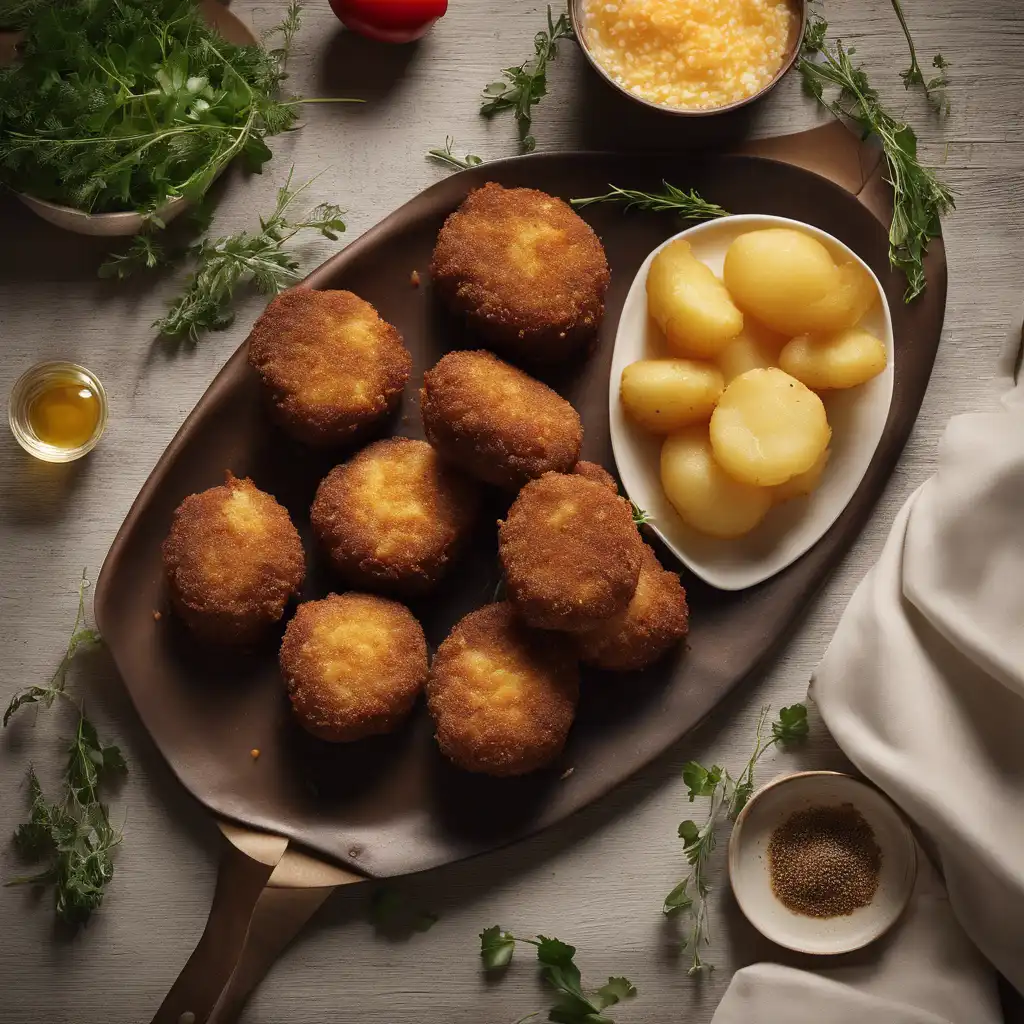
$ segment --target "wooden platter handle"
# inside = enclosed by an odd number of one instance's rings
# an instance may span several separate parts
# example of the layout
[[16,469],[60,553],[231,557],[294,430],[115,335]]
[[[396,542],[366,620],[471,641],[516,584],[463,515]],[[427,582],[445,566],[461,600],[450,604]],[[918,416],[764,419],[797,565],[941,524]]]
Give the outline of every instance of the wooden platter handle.
[[220,827],[227,841],[221,858],[212,905],[203,935],[154,1017],[152,1024],[228,1024],[238,1018],[247,998],[283,950],[338,885],[359,881],[363,878],[289,848],[287,838],[258,832],[221,822]]

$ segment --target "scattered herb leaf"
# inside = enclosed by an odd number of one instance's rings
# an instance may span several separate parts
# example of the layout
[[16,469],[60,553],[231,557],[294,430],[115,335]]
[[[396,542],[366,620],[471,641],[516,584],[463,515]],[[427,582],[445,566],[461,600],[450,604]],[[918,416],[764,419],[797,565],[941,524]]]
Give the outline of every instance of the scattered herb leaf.
[[84,593],[88,583],[84,572],[79,587],[78,613],[65,654],[47,687],[25,687],[12,698],[3,718],[4,727],[21,706],[35,703],[49,708],[61,696],[77,707],[78,719],[75,735],[67,750],[62,799],[53,803],[47,800],[34,769],[28,772],[29,820],[18,826],[13,836],[16,849],[26,860],[46,862],[42,869],[30,875],[8,880],[5,884],[53,885],[57,917],[71,924],[82,924],[101,905],[106,888],[114,875],[113,850],[121,842],[121,831],[111,826],[107,808],[99,799],[99,788],[110,776],[127,772],[127,764],[119,747],[102,743],[93,725],[66,690],[67,669],[77,653],[100,642],[99,632],[84,625],[85,615]]
[[[941,216],[955,208],[954,193],[918,160],[916,135],[909,125],[895,118],[883,107],[877,92],[871,87],[864,70],[853,63],[854,49],[845,49],[840,39],[830,47],[826,40],[827,22],[817,11],[811,11],[797,66],[803,79],[805,90],[841,120],[853,123],[864,137],[875,135],[881,142],[894,195],[894,211],[889,233],[889,256],[891,264],[905,274],[908,284],[904,298],[909,303],[924,291],[926,283],[923,261],[929,242],[941,233]],[[826,95],[825,89],[837,90]]]
[[709,769],[693,761],[687,763],[682,770],[690,802],[699,797],[711,798],[708,813],[702,826],[691,820],[682,821],[677,831],[684,844],[684,855],[692,870],[665,898],[661,912],[667,916],[674,916],[684,911],[690,913],[690,930],[683,947],[691,953],[691,963],[688,973],[692,975],[713,967],[701,959],[701,946],[711,944],[707,922],[707,902],[711,889],[707,876],[708,863],[717,843],[717,830],[725,818],[734,821],[753,793],[753,774],[756,764],[771,747],[796,741],[808,734],[806,707],[800,703],[780,710],[777,721],[772,723],[770,738],[765,736],[765,726],[770,709],[766,706],[761,709],[756,728],[754,751],[738,777],[734,779],[729,772],[716,765]]
[[294,38],[301,26],[303,3],[299,0],[288,0],[288,5],[282,21],[263,35],[263,42],[277,35],[281,36],[281,42],[279,46],[270,50],[271,55],[277,60],[283,77],[284,70],[291,53],[291,49]]
[[196,342],[204,330],[220,330],[229,326],[235,317],[230,305],[235,290],[244,280],[251,280],[261,293],[272,295],[300,279],[299,262],[284,248],[294,235],[303,230],[314,230],[334,241],[345,228],[340,207],[332,204],[321,204],[297,221],[288,220],[287,213],[292,203],[316,179],[311,179],[295,189],[291,188],[293,168],[284,186],[278,190],[276,208],[269,217],[260,219],[260,230],[254,233],[244,232],[212,240],[204,239],[189,250],[197,265],[183,294],[174,302],[166,316],[156,321],[153,326],[167,337],[187,337]]
[[576,209],[599,203],[622,203],[627,210],[632,208],[651,211],[674,211],[686,219],[695,220],[706,220],[728,216],[728,212],[716,204],[707,202],[693,189],[687,192],[663,180],[663,192],[651,193],[621,188],[609,183],[610,192],[599,196],[570,199],[571,205]]
[[439,916],[433,912],[410,907],[405,897],[397,890],[389,886],[382,886],[374,891],[371,899],[369,916],[372,924],[380,932],[391,933],[426,932],[438,922]]
[[[609,977],[606,984],[589,994],[583,987],[580,972],[574,961],[576,948],[558,939],[539,935],[535,938],[517,938],[495,925],[481,932],[481,954],[485,970],[493,970],[506,967],[512,959],[516,941],[525,942],[535,946],[542,976],[557,993],[555,1003],[550,1009],[547,1019],[558,1024],[615,1024],[602,1010],[636,994],[636,987],[625,977]],[[533,1013],[520,1019],[519,1024],[538,1015]]]
[[633,521],[635,525],[640,526],[651,522],[652,518],[648,512],[640,507],[635,501],[630,500]]
[[555,57],[559,40],[573,37],[573,31],[567,14],[563,13],[554,21],[550,6],[547,10],[547,28],[537,33],[534,40],[535,54],[518,66],[503,69],[504,80],[492,82],[483,89],[481,114],[489,117],[501,111],[513,109],[519,133],[521,147],[524,152],[533,152],[537,142],[531,133],[533,108],[547,93],[547,68],[549,61]]
[[458,169],[467,169],[478,166],[484,162],[482,158],[477,155],[468,153],[463,157],[457,156],[453,151],[454,139],[450,136],[446,136],[444,149],[438,148],[428,150],[427,156]]
[[907,91],[914,85],[921,86],[930,104],[941,115],[948,115],[950,108],[948,92],[950,85],[947,70],[950,65],[940,53],[933,58],[932,66],[939,72],[930,79],[926,79],[918,61],[916,49],[900,0],[890,0],[908,44],[911,64],[900,76]]

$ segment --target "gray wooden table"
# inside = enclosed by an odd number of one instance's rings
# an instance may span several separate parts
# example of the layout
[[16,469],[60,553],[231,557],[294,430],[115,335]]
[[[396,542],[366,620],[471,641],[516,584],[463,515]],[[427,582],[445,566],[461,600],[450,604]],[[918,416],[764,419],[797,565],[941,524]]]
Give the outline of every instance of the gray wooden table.
[[[854,44],[881,92],[920,127],[923,154],[958,192],[958,211],[945,224],[951,277],[943,343],[918,425],[874,518],[768,676],[725,704],[701,730],[601,803],[525,844],[401,883],[411,903],[441,914],[432,931],[404,939],[379,936],[366,918],[370,886],[352,886],[333,897],[273,971],[244,1014],[248,1024],[349,1021],[365,1024],[471,1024],[511,1021],[548,1004],[526,956],[496,985],[480,978],[476,933],[494,922],[524,934],[551,933],[577,945],[585,978],[626,973],[641,989],[641,997],[615,1015],[623,1021],[707,1021],[736,967],[773,952],[757,941],[722,888],[712,916],[714,974],[697,982],[687,977],[675,934],[659,914],[662,897],[682,875],[677,823],[690,814],[678,767],[691,757],[737,767],[746,759],[759,706],[799,700],[853,589],[876,557],[898,506],[934,468],[936,441],[951,414],[995,405],[997,353],[1020,300],[1024,271],[1024,22],[1019,0],[906,0],[907,14],[924,55],[941,49],[953,64],[953,114],[939,126],[896,77],[907,58],[888,0],[833,0],[828,11],[835,31]],[[0,622],[4,638],[0,693],[50,677],[75,614],[75,582],[83,566],[94,576],[129,505],[168,441],[262,307],[258,296],[242,301],[234,328],[175,353],[153,342],[149,326],[176,287],[171,279],[131,288],[94,278],[101,246],[56,231],[4,195],[0,200],[0,391],[5,397],[18,374],[40,358],[68,358],[88,364],[107,384],[113,418],[102,444],[86,461],[63,469],[32,462],[5,430],[0,438]],[[512,122],[478,118],[478,91],[502,67],[524,59],[544,15],[540,4],[453,0],[450,12],[419,48],[373,48],[341,31],[324,0],[311,0],[292,62],[292,86],[298,94],[363,96],[365,107],[307,107],[305,128],[279,140],[263,177],[231,177],[218,204],[215,229],[225,232],[253,225],[294,162],[298,179],[323,171],[309,198],[338,201],[348,210],[348,241],[445,173],[422,156],[452,133],[459,148],[494,158],[516,152]],[[81,660],[72,678],[104,736],[123,745],[133,770],[112,808],[126,835],[103,911],[77,936],[54,926],[51,907],[23,888],[0,888],[0,1020],[18,1024],[147,1022],[195,945],[209,909],[219,838],[207,815],[180,789],[138,725],[109,661],[100,653]],[[609,96],[572,44],[562,46],[535,124],[539,150],[684,145],[696,129],[668,118],[639,122]],[[56,765],[68,720],[55,711],[13,724],[0,739],[0,834],[22,819],[26,765]],[[792,77],[747,117],[726,126],[733,134],[772,135],[811,127],[821,116]],[[802,766],[826,767],[844,763],[818,722],[812,741],[801,755],[780,754],[763,765],[761,777]],[[284,0],[236,0],[235,10],[261,29],[275,23]],[[310,269],[336,248],[322,239],[304,251]],[[0,843],[0,876],[18,870],[8,845]]]

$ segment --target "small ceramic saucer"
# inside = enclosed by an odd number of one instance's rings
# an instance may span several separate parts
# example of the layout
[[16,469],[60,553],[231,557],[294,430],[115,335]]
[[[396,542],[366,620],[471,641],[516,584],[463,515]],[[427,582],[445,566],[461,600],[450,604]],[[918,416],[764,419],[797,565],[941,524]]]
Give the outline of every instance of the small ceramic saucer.
[[[835,772],[813,771],[797,773],[774,780],[755,793],[736,821],[729,845],[728,866],[730,880],[737,902],[750,923],[773,942],[790,949],[810,954],[829,955],[857,950],[879,938],[898,920],[910,897],[916,874],[916,841],[899,811],[881,792],[851,776]],[[879,883],[871,902],[848,915],[824,918],[800,915],[789,910],[773,892],[769,872],[768,847],[773,831],[795,812],[806,808],[852,804],[870,825],[882,853]]]

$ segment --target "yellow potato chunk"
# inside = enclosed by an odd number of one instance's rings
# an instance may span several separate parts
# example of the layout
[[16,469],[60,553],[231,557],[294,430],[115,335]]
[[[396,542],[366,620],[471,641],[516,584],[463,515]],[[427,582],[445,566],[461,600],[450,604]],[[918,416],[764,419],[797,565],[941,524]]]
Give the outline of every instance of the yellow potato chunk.
[[627,415],[645,429],[654,433],[671,433],[693,423],[708,420],[724,387],[722,373],[711,364],[681,359],[640,360],[623,369],[620,385],[620,396]]
[[684,522],[696,530],[715,537],[729,539],[742,536],[758,525],[772,505],[772,491],[742,483],[725,473],[714,458],[706,427],[698,425],[667,437],[661,451],[661,481],[666,494]]
[[777,485],[811,469],[829,443],[831,432],[821,399],[797,379],[777,368],[751,370],[732,381],[725,389],[711,418],[710,437],[715,459],[728,474],[743,483],[765,487]]
[[792,336],[803,333],[838,330],[856,323],[873,301],[874,284],[859,264],[851,262],[839,268],[826,247],[808,234],[792,229],[766,229],[746,233],[735,238],[727,250],[724,267],[724,282],[733,299],[743,312],[754,317],[776,331]]
[[794,499],[810,495],[819,485],[830,457],[831,449],[826,449],[815,463],[810,470],[792,477],[787,481],[771,488],[774,505]]
[[887,360],[886,347],[880,339],[860,328],[852,328],[827,337],[799,336],[787,343],[780,354],[779,365],[787,372],[812,389],[819,390],[850,388],[862,384],[881,373],[885,368]]
[[779,354],[789,337],[772,331],[748,317],[740,334],[726,345],[717,358],[717,363],[727,384],[740,375],[752,369],[766,368],[778,365]]
[[646,284],[649,313],[664,333],[670,347],[679,355],[700,358],[713,358],[743,327],[743,316],[722,284],[706,264],[694,257],[689,242],[679,238],[665,247],[654,258],[649,269]]

